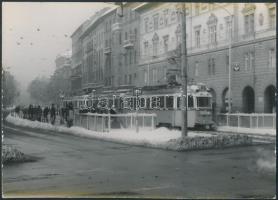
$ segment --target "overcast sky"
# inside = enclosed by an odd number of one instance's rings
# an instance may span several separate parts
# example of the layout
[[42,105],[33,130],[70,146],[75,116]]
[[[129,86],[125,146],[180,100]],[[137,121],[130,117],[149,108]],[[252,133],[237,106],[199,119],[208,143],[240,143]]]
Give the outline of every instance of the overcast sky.
[[46,2],[4,2],[2,5],[2,66],[10,71],[15,77],[20,84],[21,88],[26,88],[30,81],[39,76],[49,76],[54,72],[55,66],[55,59],[58,54],[63,54],[71,50],[71,40],[70,36],[78,26],[82,24],[85,20],[89,18],[97,11],[105,7],[109,7],[109,4],[101,3],[81,3],[75,2],[71,3],[55,2],[50,3]]

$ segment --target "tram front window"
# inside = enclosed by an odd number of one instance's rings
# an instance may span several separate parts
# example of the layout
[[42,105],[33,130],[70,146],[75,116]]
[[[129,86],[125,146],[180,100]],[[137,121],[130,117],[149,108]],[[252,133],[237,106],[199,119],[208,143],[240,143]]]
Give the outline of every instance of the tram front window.
[[208,97],[197,97],[197,106],[200,107],[211,107],[211,105],[210,98]]

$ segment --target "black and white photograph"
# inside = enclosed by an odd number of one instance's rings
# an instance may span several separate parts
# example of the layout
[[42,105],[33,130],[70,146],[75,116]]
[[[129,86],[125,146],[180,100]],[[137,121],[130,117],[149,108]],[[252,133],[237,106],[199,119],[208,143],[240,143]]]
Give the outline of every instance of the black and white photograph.
[[277,93],[276,78],[276,2],[209,2],[51,2],[3,1],[2,6],[2,126],[1,157],[2,198],[89,198],[182,199],[276,199],[276,98]]

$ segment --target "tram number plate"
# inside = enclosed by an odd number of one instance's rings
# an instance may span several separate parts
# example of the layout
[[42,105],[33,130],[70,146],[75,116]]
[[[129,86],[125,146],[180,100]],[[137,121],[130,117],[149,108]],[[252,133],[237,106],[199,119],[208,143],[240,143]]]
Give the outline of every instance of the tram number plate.
[[203,115],[209,115],[211,113],[207,111],[200,111],[200,114]]

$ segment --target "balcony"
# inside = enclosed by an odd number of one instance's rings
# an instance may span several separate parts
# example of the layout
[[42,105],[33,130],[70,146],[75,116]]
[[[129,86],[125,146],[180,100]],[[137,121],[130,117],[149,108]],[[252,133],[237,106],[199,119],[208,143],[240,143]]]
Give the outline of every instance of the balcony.
[[128,49],[129,48],[133,48],[134,46],[135,39],[135,35],[134,34],[130,34],[132,35],[129,35],[129,39],[125,40],[124,39],[123,46],[124,48]]
[[120,31],[121,29],[121,23],[117,22],[111,25],[113,26],[111,28],[113,33],[115,31]]
[[105,47],[104,50],[104,54],[110,54],[111,52],[111,47]]

